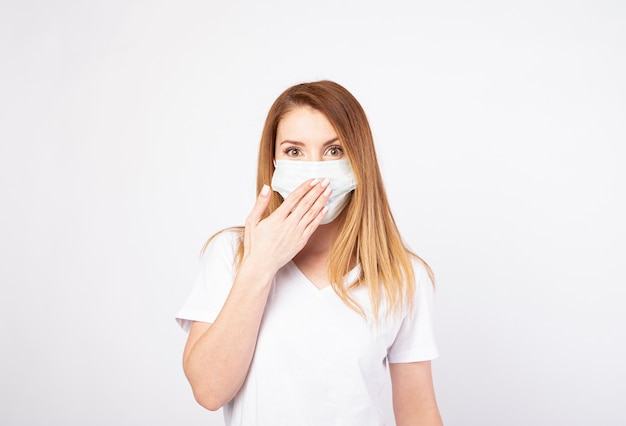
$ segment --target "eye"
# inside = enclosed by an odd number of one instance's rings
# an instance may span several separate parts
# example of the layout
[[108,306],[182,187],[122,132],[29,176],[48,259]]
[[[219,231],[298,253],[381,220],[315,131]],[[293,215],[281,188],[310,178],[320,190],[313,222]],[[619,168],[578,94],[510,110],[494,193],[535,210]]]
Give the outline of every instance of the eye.
[[338,145],[334,145],[329,147],[326,151],[326,154],[333,157],[341,157],[343,154],[343,148]]
[[291,157],[296,157],[300,155],[301,155],[300,149],[292,146],[293,147],[288,147],[282,151],[288,156]]

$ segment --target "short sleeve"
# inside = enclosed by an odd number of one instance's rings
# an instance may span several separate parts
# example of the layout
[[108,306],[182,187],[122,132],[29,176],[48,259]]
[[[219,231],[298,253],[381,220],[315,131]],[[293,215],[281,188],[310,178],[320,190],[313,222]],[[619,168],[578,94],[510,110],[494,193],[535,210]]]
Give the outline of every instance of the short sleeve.
[[388,362],[393,363],[402,363],[432,360],[439,356],[438,348],[436,343],[433,324],[434,294],[434,287],[423,264],[415,261],[414,266],[416,282],[414,305],[412,310],[407,313],[393,342],[388,352]]
[[199,321],[209,323],[213,323],[223,306],[232,286],[235,273],[234,261],[240,235],[234,231],[222,231],[211,240],[202,256],[199,268],[189,296],[177,314],[175,319],[184,330],[188,332],[193,321]]

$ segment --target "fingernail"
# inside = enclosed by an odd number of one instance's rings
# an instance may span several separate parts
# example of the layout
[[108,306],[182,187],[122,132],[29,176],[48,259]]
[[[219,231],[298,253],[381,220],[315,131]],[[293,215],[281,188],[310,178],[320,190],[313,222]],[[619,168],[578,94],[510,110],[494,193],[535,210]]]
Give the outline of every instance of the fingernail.
[[330,181],[328,178],[324,178],[324,179],[321,184],[322,187],[325,187],[329,185]]
[[310,182],[310,186],[315,186],[319,181],[319,179],[315,178]]
[[269,194],[270,190],[269,186],[267,185],[263,185],[261,192],[262,197],[263,196],[267,196]]
[[323,195],[325,196],[329,196],[331,192],[332,192],[330,187],[329,187],[324,191]]

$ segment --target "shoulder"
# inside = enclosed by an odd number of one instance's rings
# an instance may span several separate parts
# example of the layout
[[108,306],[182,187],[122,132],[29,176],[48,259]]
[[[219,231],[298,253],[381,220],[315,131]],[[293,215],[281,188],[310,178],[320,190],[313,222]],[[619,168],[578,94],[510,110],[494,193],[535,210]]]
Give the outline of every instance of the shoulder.
[[217,232],[210,237],[205,244],[205,250],[216,246],[238,246],[243,240],[243,229],[234,227],[223,229]]
[[209,238],[202,249],[201,256],[204,261],[216,256],[224,256],[232,259],[234,256],[243,240],[243,228],[226,228],[215,233]]
[[434,287],[435,280],[433,271],[427,263],[423,259],[416,255],[411,253],[410,258],[413,269],[415,280],[416,287],[418,287],[426,284],[431,287]]
[[417,256],[411,256],[411,263],[413,268],[414,280],[413,290],[411,292],[411,296],[407,298],[408,306],[408,313],[417,310],[425,310],[430,311],[431,307],[434,303],[435,291],[435,284],[434,275],[429,265],[424,260]]

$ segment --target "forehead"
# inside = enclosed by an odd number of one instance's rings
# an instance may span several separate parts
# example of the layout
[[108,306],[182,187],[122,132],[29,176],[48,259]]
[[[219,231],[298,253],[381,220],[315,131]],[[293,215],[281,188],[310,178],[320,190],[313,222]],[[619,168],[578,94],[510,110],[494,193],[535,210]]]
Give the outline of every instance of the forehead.
[[338,137],[332,125],[326,116],[321,112],[309,106],[302,106],[294,109],[285,114],[278,123],[276,137],[277,143],[287,140],[297,141],[305,143],[312,143],[321,141],[325,141]]

